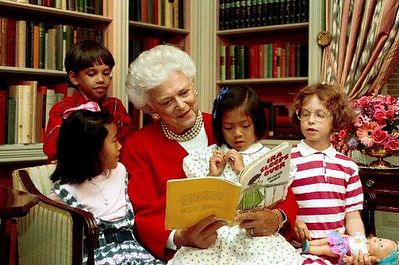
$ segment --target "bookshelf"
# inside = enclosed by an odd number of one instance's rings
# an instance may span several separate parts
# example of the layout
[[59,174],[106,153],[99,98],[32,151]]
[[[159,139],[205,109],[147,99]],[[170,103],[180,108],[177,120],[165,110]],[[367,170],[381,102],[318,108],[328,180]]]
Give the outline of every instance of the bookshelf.
[[[274,125],[270,123],[268,129],[270,133],[265,135],[264,144],[275,146],[280,140],[290,140],[294,141],[300,139],[300,130],[289,128],[289,120],[286,116],[289,107],[297,91],[304,86],[319,81],[322,52],[316,41],[317,33],[321,31],[323,27],[324,1],[305,0],[267,1],[242,1],[237,5],[237,1],[220,0],[216,2],[217,20],[215,33],[217,38],[215,55],[216,75],[216,94],[222,86],[246,85],[255,89],[262,101],[274,107],[273,111],[265,111],[269,121],[273,117],[270,113],[276,115]],[[281,124],[287,124],[287,129]]]
[[[109,89],[109,95],[120,98],[127,106],[127,99],[124,87],[124,83],[127,72],[128,60],[128,43],[120,40],[126,40],[128,35],[128,0],[111,0],[89,1],[82,0],[74,1],[53,1],[54,4],[61,4],[56,7],[31,4],[27,1],[18,1],[0,0],[0,17],[9,20],[31,21],[36,25],[42,23],[46,31],[58,25],[69,25],[75,29],[76,35],[85,34],[83,38],[88,36],[98,38],[105,46],[109,48],[115,58],[116,64],[113,70],[113,76],[112,83]],[[26,80],[35,80],[39,84],[48,86],[67,82],[65,71],[62,69],[64,57],[67,48],[63,46],[63,51],[57,51],[57,57],[61,65],[55,66],[43,62],[40,66],[28,65],[26,60],[23,66],[13,62],[2,60],[0,64],[0,89],[8,92],[9,84]],[[26,162],[30,161],[43,162],[47,159],[42,150],[42,143],[37,140],[30,143],[0,144],[0,163]],[[2,46],[6,45],[11,46],[4,39],[4,27],[2,22]],[[51,45],[47,45],[43,58],[48,59]],[[73,8],[69,3],[83,4]],[[2,50],[2,54],[10,54],[10,48],[6,51]],[[18,36],[15,36],[15,43],[19,43]],[[42,0],[42,4],[51,2]],[[90,6],[91,2],[97,6]]]
[[[172,44],[190,53],[190,0],[176,0],[172,1],[166,0],[129,0],[129,63],[133,61],[142,51],[147,50],[159,44]],[[141,111],[135,109],[131,103],[128,103],[128,109],[133,121],[133,129],[136,130],[142,127],[150,121],[150,117]]]

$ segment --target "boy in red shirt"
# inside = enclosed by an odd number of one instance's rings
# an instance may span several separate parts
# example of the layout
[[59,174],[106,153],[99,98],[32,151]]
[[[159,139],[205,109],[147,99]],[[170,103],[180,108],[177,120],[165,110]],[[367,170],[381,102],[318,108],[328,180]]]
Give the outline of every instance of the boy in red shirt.
[[93,40],[85,40],[77,43],[69,49],[65,59],[65,68],[70,82],[75,88],[72,96],[68,96],[55,104],[51,109],[49,115],[49,121],[47,125],[43,149],[48,158],[49,162],[57,159],[56,151],[56,145],[64,111],[70,108],[76,107],[89,101],[93,101],[98,103],[102,109],[106,109],[112,116],[113,120],[117,126],[119,139],[122,143],[127,133],[131,127],[131,120],[125,108],[120,100],[116,98],[107,96],[107,91],[111,81],[111,75],[112,69],[115,64],[114,58],[108,49],[98,42]]

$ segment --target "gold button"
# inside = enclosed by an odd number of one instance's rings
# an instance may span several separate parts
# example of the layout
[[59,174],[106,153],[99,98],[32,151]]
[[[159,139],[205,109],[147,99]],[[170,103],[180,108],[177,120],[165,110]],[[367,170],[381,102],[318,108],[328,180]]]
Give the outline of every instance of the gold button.
[[322,31],[318,33],[317,38],[317,42],[321,47],[325,47],[329,45],[330,45],[332,38],[331,33],[327,31]]

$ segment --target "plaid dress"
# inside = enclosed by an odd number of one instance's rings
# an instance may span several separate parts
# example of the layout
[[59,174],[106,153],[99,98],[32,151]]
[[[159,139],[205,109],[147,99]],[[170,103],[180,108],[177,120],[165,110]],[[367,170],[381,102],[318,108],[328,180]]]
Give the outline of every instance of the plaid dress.
[[[134,222],[134,214],[132,205],[127,195],[127,180],[126,178],[125,190],[125,194],[127,206],[127,210],[125,216],[116,221],[106,221],[94,216],[96,218],[98,226],[100,230],[99,239],[99,247],[95,249],[94,257],[96,265],[114,265],[118,264],[127,265],[159,264],[163,264],[165,263],[155,258],[144,248],[140,245],[134,236],[132,240],[127,240],[121,243],[113,242],[107,243],[105,238],[104,231],[107,229],[119,229],[121,228],[130,230],[133,236]],[[52,190],[67,204],[73,207],[88,210],[81,204],[77,200],[67,189],[63,188],[56,182]],[[85,254],[83,261],[85,265],[87,261],[87,257]]]

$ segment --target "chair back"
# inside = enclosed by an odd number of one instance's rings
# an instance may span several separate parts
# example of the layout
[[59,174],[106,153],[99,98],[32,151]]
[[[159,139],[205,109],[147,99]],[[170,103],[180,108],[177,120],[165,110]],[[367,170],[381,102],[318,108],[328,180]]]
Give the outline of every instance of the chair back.
[[17,219],[19,264],[40,265],[47,264],[60,265],[79,264],[73,262],[73,218],[69,212],[47,203],[46,200],[50,200],[46,197],[51,192],[52,182],[49,177],[55,169],[55,164],[46,165],[14,170],[12,175],[14,188],[20,190],[28,192],[39,196],[40,202],[30,210],[26,216]]

